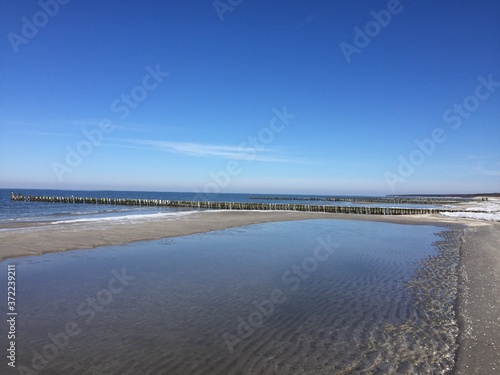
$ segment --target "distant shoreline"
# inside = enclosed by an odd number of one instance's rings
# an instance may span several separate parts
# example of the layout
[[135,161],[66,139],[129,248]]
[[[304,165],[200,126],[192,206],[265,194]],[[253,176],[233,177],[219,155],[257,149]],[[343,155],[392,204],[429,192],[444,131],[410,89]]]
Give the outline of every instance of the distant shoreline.
[[479,194],[414,194],[392,195],[388,195],[385,197],[412,197],[427,198],[425,197],[432,198],[461,198],[478,199],[484,197],[500,198],[500,193],[483,193]]

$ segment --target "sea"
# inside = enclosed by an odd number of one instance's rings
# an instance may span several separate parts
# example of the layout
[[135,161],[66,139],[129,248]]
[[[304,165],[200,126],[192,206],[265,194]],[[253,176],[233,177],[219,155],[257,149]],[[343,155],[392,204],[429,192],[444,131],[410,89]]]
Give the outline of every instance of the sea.
[[[0,365],[4,374],[199,374],[451,374],[456,360],[458,329],[456,312],[461,228],[432,225],[411,225],[326,218],[322,219],[258,224],[180,237],[9,259],[0,262],[0,280],[7,280],[9,266],[16,269],[16,326],[15,338],[16,368],[9,367],[4,356]],[[180,214],[186,209],[22,202],[10,202],[10,190],[1,190],[0,223],[12,224],[25,222],[60,223],[73,220],[106,220]],[[111,192],[16,190],[16,194],[190,200],[194,193]],[[222,194],[209,197],[213,201],[256,202],[254,194]],[[2,349],[9,349],[8,325],[2,325]],[[1,310],[8,312],[5,301]]]
[[[126,219],[135,220],[141,214],[141,219],[157,218],[159,214],[187,211],[183,208],[138,206],[120,206],[108,204],[79,204],[31,202],[14,202],[10,200],[11,192],[22,195],[70,197],[107,198],[152,199],[189,201],[193,200],[218,202],[273,203],[323,205],[352,206],[366,206],[367,203],[324,200],[313,200],[326,197],[315,195],[247,194],[211,193],[167,192],[108,191],[83,191],[27,189],[0,189],[0,224],[5,223],[40,221],[54,223],[77,220],[101,220]],[[434,208],[438,208],[443,206],[424,204],[408,204],[376,202],[370,204],[370,207]],[[338,196],[338,198],[364,198],[361,196],[347,196]],[[270,196],[277,199],[270,200],[265,198]],[[300,198],[308,200],[301,201]]]

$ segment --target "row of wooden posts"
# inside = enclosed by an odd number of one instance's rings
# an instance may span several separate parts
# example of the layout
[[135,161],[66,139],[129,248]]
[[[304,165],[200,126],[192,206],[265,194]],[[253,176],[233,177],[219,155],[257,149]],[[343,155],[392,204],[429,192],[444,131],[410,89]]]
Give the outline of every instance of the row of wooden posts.
[[177,207],[219,210],[268,210],[291,211],[362,214],[383,215],[402,215],[431,214],[453,210],[448,209],[426,208],[399,208],[377,207],[345,206],[297,204],[271,203],[222,202],[170,200],[150,199],[104,198],[86,197],[40,196],[26,196],[12,193],[11,200],[16,201],[58,203],[93,204],[126,205],[131,206]]
[[459,200],[432,198],[418,198],[396,197],[345,197],[299,197],[295,196],[291,197],[281,196],[250,196],[250,199],[261,200],[282,200],[305,201],[318,201],[341,202],[375,203],[402,204],[427,204],[436,205],[455,204],[459,202]]

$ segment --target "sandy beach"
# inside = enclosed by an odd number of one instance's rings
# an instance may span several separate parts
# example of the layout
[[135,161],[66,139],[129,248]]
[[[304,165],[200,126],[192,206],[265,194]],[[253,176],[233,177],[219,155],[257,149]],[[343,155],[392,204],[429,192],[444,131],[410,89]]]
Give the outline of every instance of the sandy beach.
[[455,374],[492,374],[500,369],[500,251],[500,223],[448,217],[439,215],[385,216],[272,211],[259,212],[253,211],[202,211],[151,221],[135,221],[95,222],[87,221],[52,224],[42,223],[5,224],[0,227],[0,259],[88,248],[201,233],[228,228],[268,222],[316,219],[334,219],[373,221],[412,225],[463,226],[465,235],[461,239],[461,274],[458,309],[460,327],[459,346]]

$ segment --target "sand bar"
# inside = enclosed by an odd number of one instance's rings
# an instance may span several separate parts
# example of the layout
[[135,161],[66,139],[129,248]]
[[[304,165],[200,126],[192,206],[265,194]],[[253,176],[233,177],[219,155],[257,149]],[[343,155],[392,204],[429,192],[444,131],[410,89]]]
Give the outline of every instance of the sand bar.
[[195,212],[153,220],[138,219],[133,221],[126,220],[61,222],[54,224],[43,222],[29,222],[0,224],[0,259],[70,250],[92,248],[100,246],[115,245],[145,240],[149,240],[194,234],[260,223],[295,220],[324,219],[363,220],[410,224],[426,224],[431,225],[453,223],[475,223],[477,222],[444,217],[439,215],[413,215],[409,216],[342,214],[283,211],[224,211],[216,210]]
[[122,244],[131,242],[194,234],[259,223],[295,220],[320,219],[335,219],[373,221],[414,225],[433,225],[438,226],[461,225],[465,228],[461,249],[461,276],[458,306],[460,330],[459,345],[455,374],[491,374],[500,372],[500,223],[448,217],[435,215],[389,216],[278,211],[203,211],[155,220],[119,221],[87,221],[51,224],[42,222],[0,225],[0,259],[77,249],[93,248],[100,246]]

